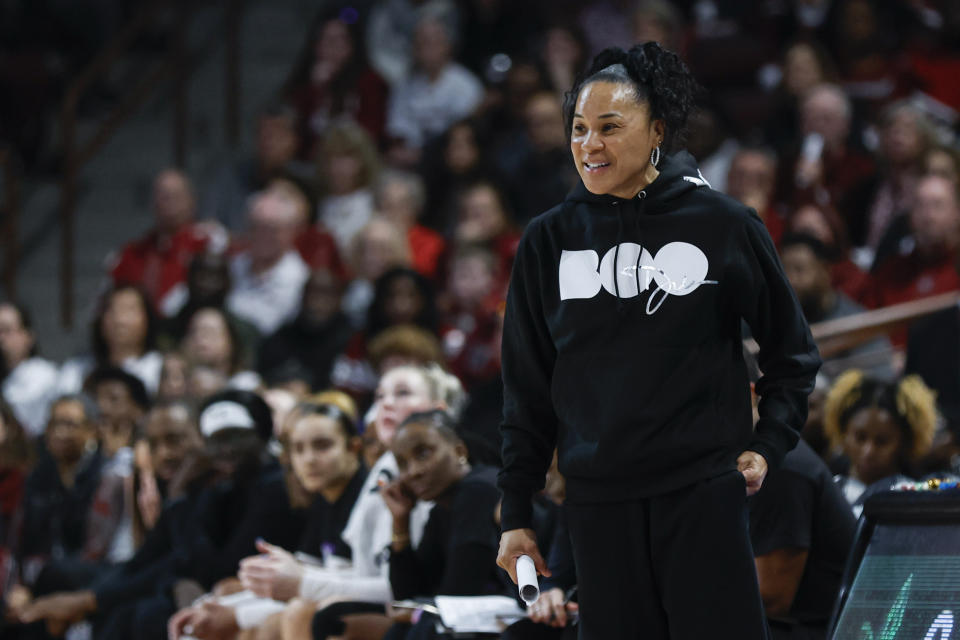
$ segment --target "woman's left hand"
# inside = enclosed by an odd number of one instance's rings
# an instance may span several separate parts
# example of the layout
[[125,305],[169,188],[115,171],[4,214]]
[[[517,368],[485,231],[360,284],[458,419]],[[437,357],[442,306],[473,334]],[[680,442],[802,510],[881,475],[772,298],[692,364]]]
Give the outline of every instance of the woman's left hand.
[[249,557],[241,561],[239,576],[244,587],[259,596],[285,602],[298,596],[304,571],[302,566],[290,552],[261,540],[256,543],[261,555]]
[[746,482],[746,490],[747,496],[752,496],[759,490],[766,475],[768,470],[768,466],[766,461],[762,455],[753,451],[745,451],[737,458],[737,469],[743,475]]

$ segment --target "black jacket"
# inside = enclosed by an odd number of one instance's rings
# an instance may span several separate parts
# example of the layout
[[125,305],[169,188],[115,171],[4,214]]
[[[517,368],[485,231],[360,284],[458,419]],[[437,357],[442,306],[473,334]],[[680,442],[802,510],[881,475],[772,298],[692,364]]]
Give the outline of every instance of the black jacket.
[[[662,159],[659,177],[633,200],[589,193],[580,183],[562,204],[531,221],[518,248],[507,300],[502,353],[504,385],[503,468],[498,481],[503,494],[503,530],[530,526],[530,496],[542,487],[554,446],[559,446],[559,467],[567,481],[567,500],[574,502],[616,501],[662,494],[734,468],[737,455],[748,449],[761,453],[773,469],[797,441],[820,358],[795,296],[785,276],[770,237],[755,212],[708,186],[687,152]],[[764,375],[758,383],[760,421],[753,432],[749,382],[742,354],[741,319],[745,319],[760,346],[759,363]]]
[[439,595],[480,595],[503,594],[506,590],[503,573],[496,565],[498,535],[494,514],[499,495],[494,485],[496,471],[493,467],[477,466],[436,500],[424,529],[421,542],[415,550],[409,546],[400,551],[391,551],[389,573],[392,590],[396,600]]
[[364,485],[368,471],[362,462],[340,496],[334,503],[330,503],[321,494],[315,498],[308,511],[304,530],[297,547],[299,551],[319,558],[324,556],[324,547],[329,545],[330,550],[334,555],[350,560],[352,555],[351,549],[341,536]]
[[248,477],[225,481],[202,489],[195,494],[177,500],[165,506],[157,523],[133,557],[99,579],[93,586],[99,610],[108,611],[119,605],[160,593],[168,593],[173,583],[180,578],[193,579],[209,590],[219,580],[236,574],[240,560],[257,553],[255,542],[258,537],[283,548],[293,548],[302,534],[305,523],[305,513],[290,506],[283,475],[275,464],[268,464]]
[[23,503],[24,507],[24,518],[21,536],[21,552],[23,556],[67,556],[79,554],[83,551],[86,538],[88,520],[93,497],[100,482],[104,459],[98,450],[86,455],[79,465],[73,486],[69,488],[64,487],[55,460],[46,452],[42,453],[35,467],[26,480]]

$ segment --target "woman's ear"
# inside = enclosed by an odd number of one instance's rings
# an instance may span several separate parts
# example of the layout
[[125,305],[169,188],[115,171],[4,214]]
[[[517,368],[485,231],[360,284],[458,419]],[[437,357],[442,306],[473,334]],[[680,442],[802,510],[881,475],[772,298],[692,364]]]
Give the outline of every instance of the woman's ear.
[[454,445],[454,449],[456,457],[460,460],[469,460],[469,452],[465,444],[461,441]]
[[666,131],[666,127],[664,119],[655,119],[652,123],[654,130],[658,137],[661,143],[665,137]]

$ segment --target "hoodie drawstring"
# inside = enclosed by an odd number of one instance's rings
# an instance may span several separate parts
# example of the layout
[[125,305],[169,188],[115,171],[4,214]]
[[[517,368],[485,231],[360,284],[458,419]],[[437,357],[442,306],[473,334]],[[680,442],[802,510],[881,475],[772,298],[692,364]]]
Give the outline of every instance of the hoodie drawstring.
[[[613,264],[613,277],[616,297],[618,302],[617,307],[619,312],[623,313],[623,300],[619,294],[618,275],[618,262],[620,245],[623,237],[623,209],[618,206],[618,233],[615,248],[615,252]],[[615,202],[614,205],[619,204]]]
[[[615,248],[613,267],[613,277],[617,302],[618,312],[623,313],[625,310],[624,301],[619,292],[619,273],[618,269],[619,261],[619,252],[620,246],[623,240],[624,228],[623,216],[624,216],[623,208],[618,208],[618,233]],[[639,236],[640,228],[639,219],[643,212],[646,194],[645,191],[640,191],[637,196],[640,203],[636,211],[635,224],[635,230]],[[640,290],[639,272],[640,270],[640,254],[635,265],[635,276],[638,294]],[[619,204],[615,202],[614,205]]]
[[[639,239],[641,232],[640,218],[644,211],[646,194],[645,191],[641,190],[638,195],[640,203],[637,209],[637,214],[635,217],[635,231]],[[643,251],[641,250],[637,256],[637,260],[635,266],[635,277],[638,294],[641,290],[639,274],[640,274],[641,266],[640,262],[641,260]]]

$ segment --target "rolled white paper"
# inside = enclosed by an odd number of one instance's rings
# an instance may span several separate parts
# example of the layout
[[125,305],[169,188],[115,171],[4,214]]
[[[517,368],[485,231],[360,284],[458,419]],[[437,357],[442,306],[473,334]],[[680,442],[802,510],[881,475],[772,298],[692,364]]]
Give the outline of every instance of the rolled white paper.
[[517,583],[520,597],[528,606],[533,604],[539,597],[540,593],[537,575],[534,562],[530,556],[522,555],[517,558],[516,565]]

